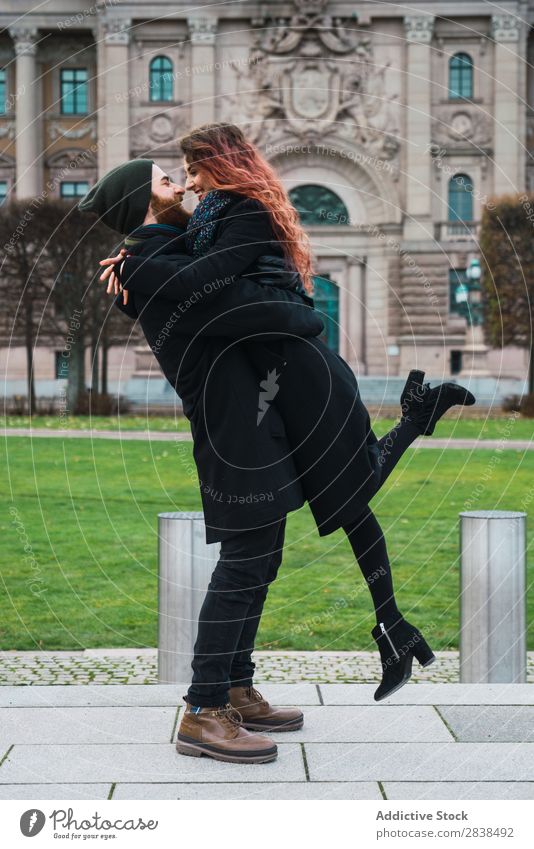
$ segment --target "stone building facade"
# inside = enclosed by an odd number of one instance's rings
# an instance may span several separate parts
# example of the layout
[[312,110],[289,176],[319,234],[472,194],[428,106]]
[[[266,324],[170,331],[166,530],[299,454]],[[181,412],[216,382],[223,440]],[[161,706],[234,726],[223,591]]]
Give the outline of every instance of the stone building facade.
[[[311,235],[318,274],[316,301],[327,317],[326,339],[361,376],[396,376],[417,365],[436,377],[466,373],[465,354],[473,340],[456,292],[477,252],[477,235],[483,203],[492,195],[533,189],[534,75],[532,71],[534,2],[501,2],[499,7],[481,0],[413,1],[409,10],[394,3],[293,0],[289,2],[191,5],[180,0],[156,0],[150,4],[123,0],[53,0],[35,5],[29,0],[4,0],[0,9],[0,147],[0,198],[14,191],[18,197],[82,195],[102,173],[132,157],[151,156],[178,180],[183,177],[174,139],[193,126],[212,120],[238,122],[278,170]],[[483,351],[483,374],[521,379],[527,366],[524,351]],[[133,349],[113,353],[111,379],[145,372],[148,359]],[[47,350],[37,359],[39,380],[53,380],[54,351]],[[17,351],[10,351],[11,377],[17,377]]]

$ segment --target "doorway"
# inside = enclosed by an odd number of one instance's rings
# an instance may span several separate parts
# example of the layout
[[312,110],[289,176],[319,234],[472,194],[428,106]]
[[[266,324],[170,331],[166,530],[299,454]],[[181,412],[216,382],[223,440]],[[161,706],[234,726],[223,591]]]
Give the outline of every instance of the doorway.
[[320,313],[324,323],[325,328],[318,338],[328,347],[336,353],[339,353],[339,290],[337,285],[331,279],[330,274],[325,273],[313,277],[314,288],[315,292],[313,297],[314,299],[315,310]]

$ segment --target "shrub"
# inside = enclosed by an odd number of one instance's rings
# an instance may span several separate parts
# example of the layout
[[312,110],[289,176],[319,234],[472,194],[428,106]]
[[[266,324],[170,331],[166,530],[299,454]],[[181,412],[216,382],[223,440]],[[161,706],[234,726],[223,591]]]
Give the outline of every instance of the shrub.
[[506,396],[503,400],[502,405],[503,412],[518,412],[523,416],[527,418],[534,418],[534,392],[523,396],[515,395]]
[[122,395],[117,396],[106,393],[92,393],[90,390],[80,395],[76,409],[74,414],[81,415],[90,415],[109,416],[117,414],[119,411],[123,414],[129,412],[131,404],[129,400],[126,396]]

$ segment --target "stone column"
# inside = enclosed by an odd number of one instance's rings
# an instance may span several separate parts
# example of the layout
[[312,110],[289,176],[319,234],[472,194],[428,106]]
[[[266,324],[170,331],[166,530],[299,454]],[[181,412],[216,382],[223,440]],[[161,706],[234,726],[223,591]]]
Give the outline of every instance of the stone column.
[[344,342],[341,354],[347,361],[354,371],[362,375],[366,374],[365,315],[365,266],[361,259],[354,257],[349,257],[347,261],[348,267],[348,286],[343,301],[345,317],[343,324],[343,329],[347,334],[348,338]]
[[385,252],[384,245],[373,243],[372,247],[368,248],[365,284],[366,289],[364,310],[365,322],[365,347],[366,375],[384,375],[388,373],[387,352],[387,341],[389,334],[389,257]]
[[433,16],[429,15],[405,16],[404,22],[406,45],[406,121],[405,161],[406,208],[407,218],[404,228],[404,239],[415,240],[432,238],[431,209],[431,181],[432,177],[431,158],[428,148],[431,136],[431,44],[434,22]]
[[39,150],[40,128],[38,121],[36,54],[37,29],[25,27],[10,27],[9,32],[14,42],[16,57],[16,89],[20,94],[17,101],[16,109],[16,193],[18,198],[36,197],[42,191],[41,170],[39,159]]
[[493,113],[494,117],[494,175],[493,190],[495,194],[501,194],[522,191],[524,187],[524,173],[525,153],[522,147],[524,131],[524,106],[521,102],[522,92],[522,74],[520,50],[521,22],[519,18],[511,15],[494,15],[492,19],[491,34],[495,44],[493,69],[494,89]]
[[130,147],[129,140],[130,130],[129,49],[131,19],[105,17],[101,22],[97,35],[98,113],[98,163],[99,177],[114,167],[127,161],[130,157]]
[[216,110],[215,97],[216,93],[215,78],[215,44],[217,25],[217,19],[202,17],[189,17],[188,22],[191,44],[191,64],[189,70],[189,74],[191,78],[191,126],[195,127],[215,120]]

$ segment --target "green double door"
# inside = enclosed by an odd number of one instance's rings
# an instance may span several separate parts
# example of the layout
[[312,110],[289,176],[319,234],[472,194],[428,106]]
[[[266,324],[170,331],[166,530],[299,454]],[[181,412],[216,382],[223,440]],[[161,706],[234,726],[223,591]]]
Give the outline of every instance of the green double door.
[[319,312],[325,325],[325,329],[319,338],[332,350],[336,353],[339,353],[339,291],[337,286],[331,279],[329,274],[313,276],[315,292],[314,297],[315,310]]

